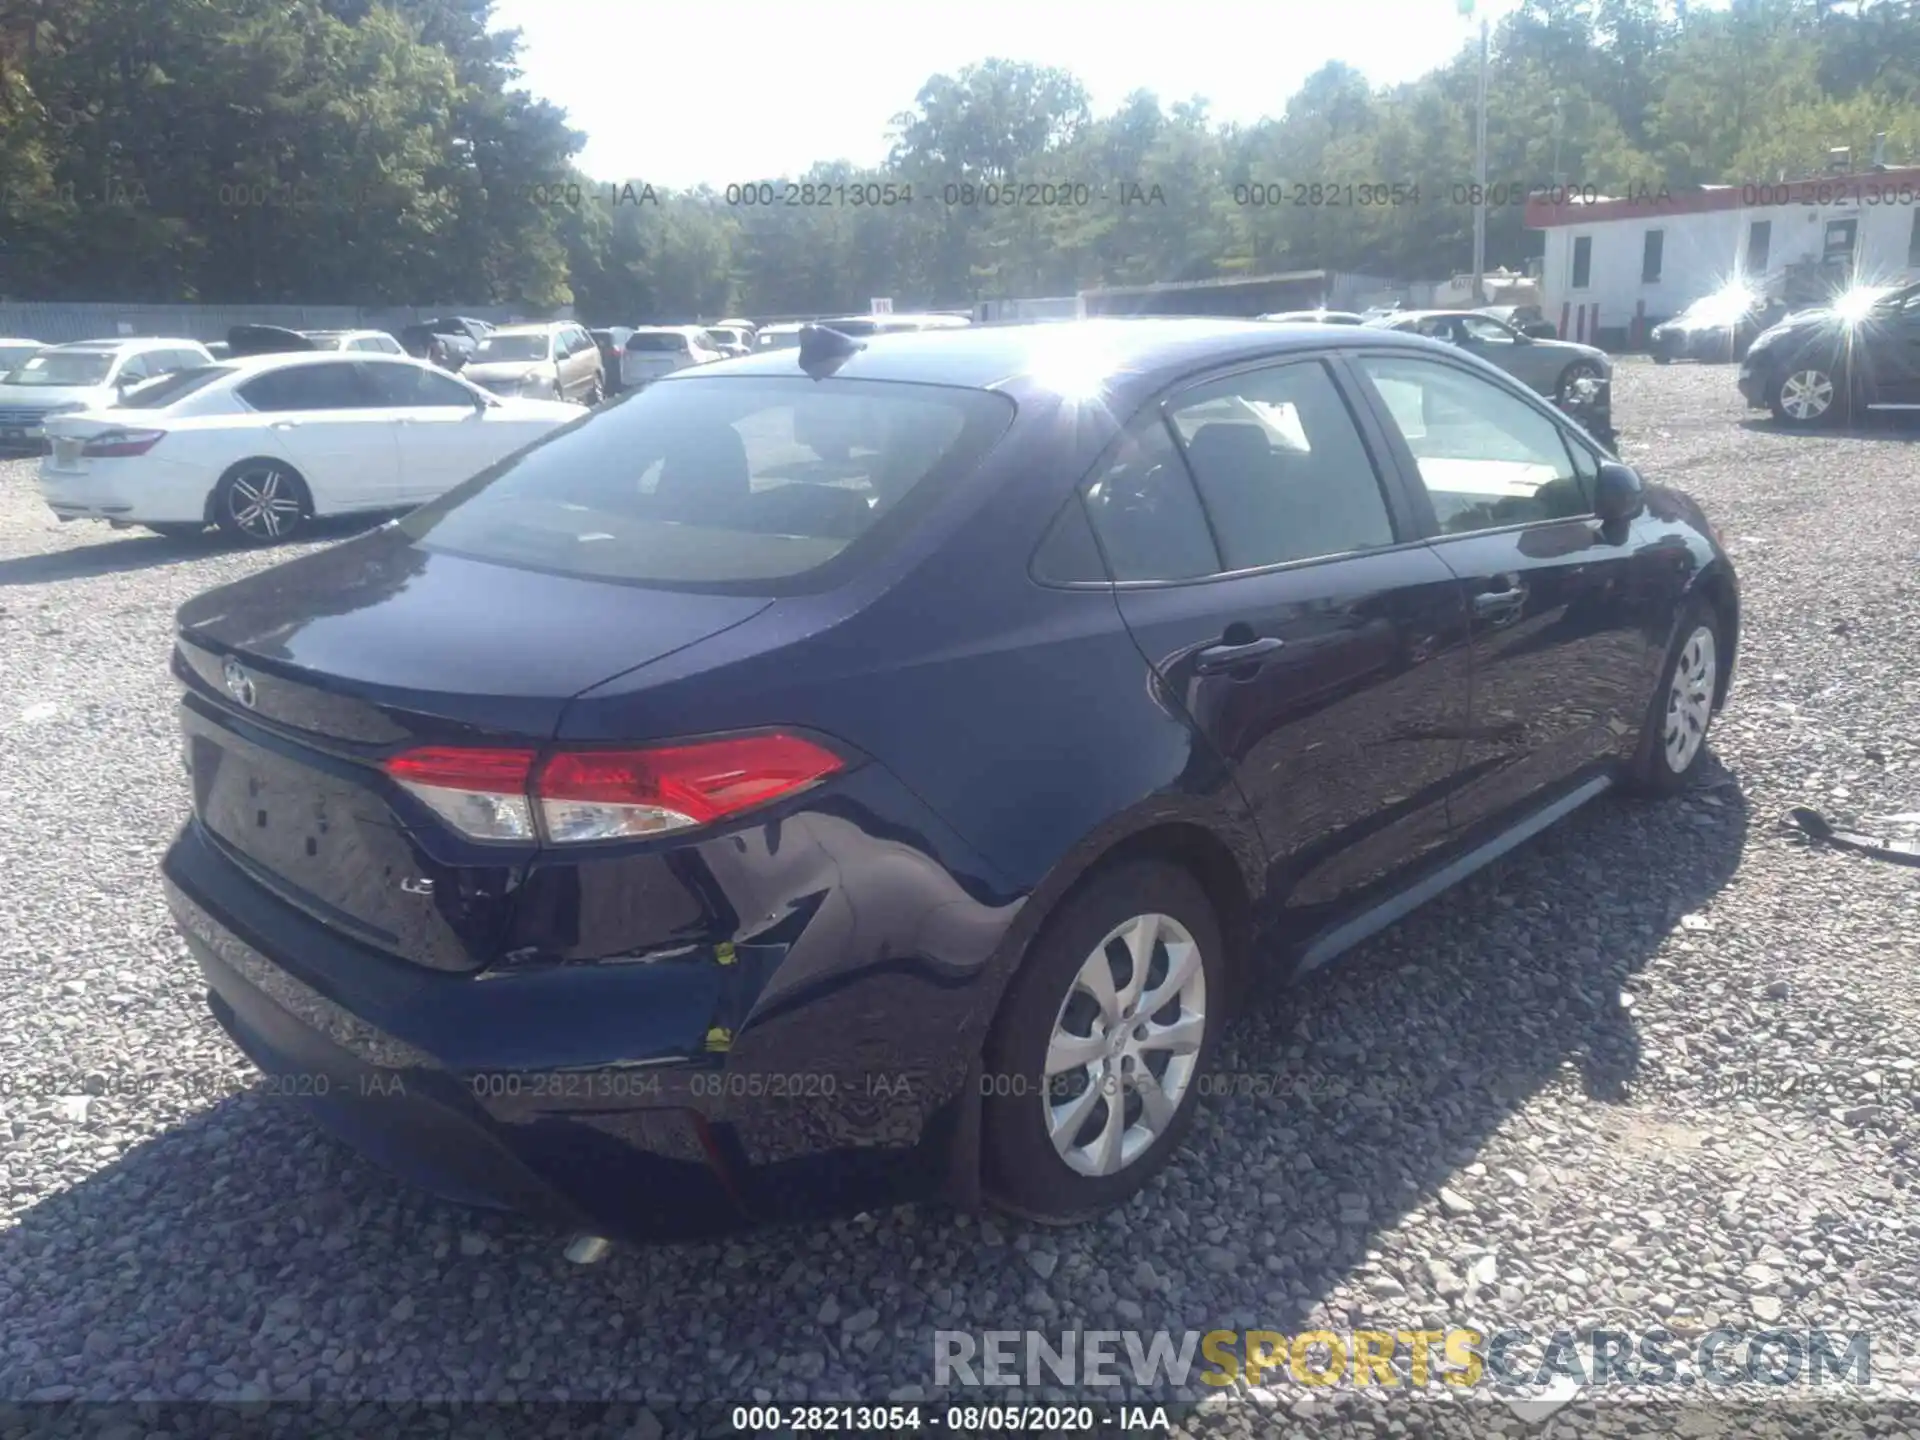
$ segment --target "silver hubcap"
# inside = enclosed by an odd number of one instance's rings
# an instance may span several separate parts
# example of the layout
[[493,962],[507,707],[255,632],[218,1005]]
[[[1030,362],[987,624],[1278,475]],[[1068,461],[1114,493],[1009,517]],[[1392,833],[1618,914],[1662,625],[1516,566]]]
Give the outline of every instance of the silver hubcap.
[[1116,926],[1084,961],[1057,1016],[1045,1062],[1044,1106],[1047,1130],[1058,1155],[1075,1171],[1086,1176],[1111,1176],[1145,1155],[1167,1130],[1193,1078],[1207,1024],[1205,974],[1197,944],[1182,924],[1166,915],[1146,913]]
[[1830,377],[1816,370],[1804,370],[1788,376],[1781,385],[1780,400],[1782,409],[1795,419],[1806,420],[1817,418],[1830,408],[1834,397],[1834,386]]
[[1574,389],[1581,381],[1596,377],[1598,373],[1591,366],[1575,366],[1565,375],[1560,388],[1560,398],[1564,400],[1569,397]]
[[270,470],[242,473],[232,483],[229,505],[234,521],[242,531],[257,538],[267,539],[276,538],[288,532],[298,520],[301,512],[300,504],[281,471]]
[[1670,688],[1664,732],[1665,756],[1673,773],[1684,773],[1702,745],[1711,716],[1716,679],[1716,652],[1713,631],[1703,626],[1693,632],[1682,651]]

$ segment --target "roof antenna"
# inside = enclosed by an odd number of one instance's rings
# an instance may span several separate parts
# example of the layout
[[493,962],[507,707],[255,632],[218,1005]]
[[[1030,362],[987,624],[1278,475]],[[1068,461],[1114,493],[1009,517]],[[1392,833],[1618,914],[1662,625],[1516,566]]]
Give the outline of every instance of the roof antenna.
[[826,326],[806,324],[799,330],[799,362],[802,369],[811,379],[819,380],[831,376],[853,355],[865,349],[864,343]]

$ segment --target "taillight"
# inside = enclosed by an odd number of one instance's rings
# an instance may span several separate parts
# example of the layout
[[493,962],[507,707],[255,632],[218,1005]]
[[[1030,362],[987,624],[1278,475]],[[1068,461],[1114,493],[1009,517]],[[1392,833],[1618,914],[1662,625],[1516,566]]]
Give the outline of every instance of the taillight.
[[536,753],[529,749],[474,749],[431,747],[405,752],[386,761],[386,772],[462,833],[482,840],[531,841],[536,837],[528,788]]
[[643,749],[565,751],[551,757],[535,771],[533,751],[432,748],[406,752],[386,762],[387,772],[457,828],[477,839],[511,841],[537,838],[560,844],[648,837],[706,826],[807,789],[844,767],[839,756],[792,734],[773,733]]
[[133,430],[124,429],[103,432],[85,442],[81,453],[86,457],[111,458],[138,456],[150,451],[168,433],[162,430],[150,429]]

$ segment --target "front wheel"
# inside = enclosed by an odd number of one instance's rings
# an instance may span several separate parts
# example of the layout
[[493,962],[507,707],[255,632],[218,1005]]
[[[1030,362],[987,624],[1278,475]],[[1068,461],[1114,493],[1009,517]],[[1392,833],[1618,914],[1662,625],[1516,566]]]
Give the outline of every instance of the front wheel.
[[1567,366],[1556,383],[1555,399],[1564,406],[1571,401],[1576,386],[1583,380],[1600,378],[1600,371],[1598,366],[1588,361],[1577,361]]
[[304,482],[288,467],[273,460],[244,461],[222,478],[215,490],[213,512],[222,531],[244,545],[257,546],[279,543],[291,537],[311,514],[311,505]]
[[1800,361],[1788,367],[1775,381],[1769,395],[1770,409],[1779,422],[1795,428],[1809,428],[1842,418],[1846,410],[1843,378],[1818,362]]
[[1694,600],[1683,615],[1646,717],[1629,778],[1632,788],[1644,794],[1664,796],[1683,790],[1692,780],[1703,752],[1718,693],[1722,639],[1718,616],[1706,602]]
[[1188,872],[1166,863],[1140,860],[1115,868],[1072,897],[1041,931],[1008,991],[988,1042],[983,1075],[983,1135],[986,1194],[1004,1210],[1044,1223],[1068,1224],[1114,1206],[1138,1192],[1175,1152],[1204,1090],[1203,1076],[1225,1013],[1228,979],[1220,924],[1204,890]]

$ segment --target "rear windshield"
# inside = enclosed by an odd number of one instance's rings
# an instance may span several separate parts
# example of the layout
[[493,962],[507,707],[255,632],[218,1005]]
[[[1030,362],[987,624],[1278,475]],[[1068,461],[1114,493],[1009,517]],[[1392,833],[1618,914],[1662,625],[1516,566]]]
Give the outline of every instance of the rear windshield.
[[19,368],[7,375],[5,383],[22,386],[79,387],[100,385],[105,382],[113,361],[112,354],[99,352],[62,352],[49,350],[41,352],[24,361]]
[[203,388],[218,378],[235,373],[235,368],[230,366],[201,366],[174,372],[138,386],[122,395],[112,409],[157,409],[164,408]]
[[639,332],[629,337],[625,348],[630,352],[685,352],[689,346],[688,336],[669,332]]
[[889,382],[815,381],[798,376],[669,380],[557,434],[402,519],[400,528],[426,548],[560,574],[657,586],[775,594],[847,552],[849,564],[913,523],[913,516],[949,483],[971,471],[1012,422],[1013,405],[994,392]]

